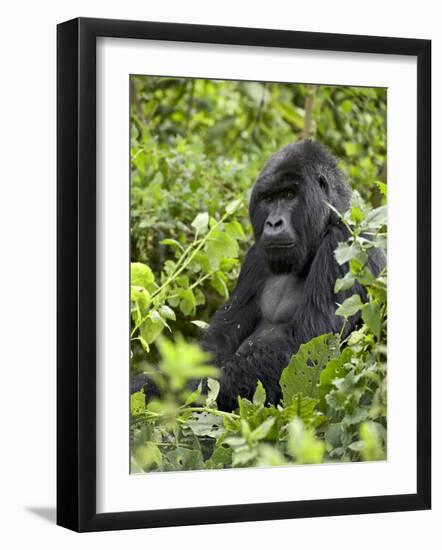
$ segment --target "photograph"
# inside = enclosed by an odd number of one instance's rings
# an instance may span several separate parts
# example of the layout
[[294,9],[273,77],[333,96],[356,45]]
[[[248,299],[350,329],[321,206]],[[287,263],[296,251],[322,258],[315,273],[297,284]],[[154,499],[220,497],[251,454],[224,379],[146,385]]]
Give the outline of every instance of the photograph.
[[345,468],[345,463],[388,460],[387,426],[387,88],[307,83],[231,80],[130,74],[128,106],[130,190],[130,286],[127,290],[130,313],[130,371],[128,375],[130,474],[239,468],[262,468],[333,463]]
[[2,547],[9,550],[33,548],[40,539],[47,550],[119,549],[124,546],[184,550],[198,546],[267,549],[284,542],[314,550],[368,550],[433,548],[442,524],[442,443],[441,354],[437,336],[442,333],[442,286],[436,282],[442,271],[442,218],[437,205],[442,203],[442,177],[442,108],[432,98],[442,97],[442,35],[434,1],[400,6],[376,0],[362,11],[346,0],[297,4],[278,0],[269,5],[250,1],[215,4],[197,0],[156,2],[26,2],[4,6],[2,111],[4,174],[2,178],[3,268],[2,425]]

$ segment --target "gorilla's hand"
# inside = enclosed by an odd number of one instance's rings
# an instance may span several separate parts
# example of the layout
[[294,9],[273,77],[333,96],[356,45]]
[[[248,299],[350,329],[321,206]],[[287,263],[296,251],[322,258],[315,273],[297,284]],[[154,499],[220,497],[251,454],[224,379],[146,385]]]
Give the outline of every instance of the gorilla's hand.
[[282,396],[279,381],[282,371],[287,365],[292,355],[290,350],[273,350],[266,347],[255,346],[255,348],[247,353],[238,352],[228,360],[219,365],[221,370],[220,391],[217,400],[218,409],[226,411],[230,411],[238,407],[238,396],[252,400],[259,379],[266,390],[266,402],[275,404],[279,402]]

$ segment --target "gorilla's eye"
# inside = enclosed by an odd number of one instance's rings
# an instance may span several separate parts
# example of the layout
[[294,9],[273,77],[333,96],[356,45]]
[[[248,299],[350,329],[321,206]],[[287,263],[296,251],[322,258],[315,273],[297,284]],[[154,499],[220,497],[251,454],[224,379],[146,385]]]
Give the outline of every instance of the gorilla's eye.
[[262,201],[268,204],[272,202],[273,198],[271,195],[266,195],[262,197]]
[[296,193],[292,191],[287,191],[283,193],[283,198],[287,200],[292,200],[296,198]]

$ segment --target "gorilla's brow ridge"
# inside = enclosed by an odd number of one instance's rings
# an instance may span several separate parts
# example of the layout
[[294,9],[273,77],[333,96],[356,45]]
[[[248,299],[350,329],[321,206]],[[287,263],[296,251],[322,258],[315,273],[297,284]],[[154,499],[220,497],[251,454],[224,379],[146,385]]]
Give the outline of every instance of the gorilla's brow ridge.
[[[267,186],[270,191],[272,192],[276,190],[286,190],[293,189],[293,185],[297,187],[302,180],[302,176],[299,171],[290,170],[285,168],[279,170],[267,173],[259,177],[257,182],[259,187],[263,187]],[[287,180],[290,178],[290,181]]]

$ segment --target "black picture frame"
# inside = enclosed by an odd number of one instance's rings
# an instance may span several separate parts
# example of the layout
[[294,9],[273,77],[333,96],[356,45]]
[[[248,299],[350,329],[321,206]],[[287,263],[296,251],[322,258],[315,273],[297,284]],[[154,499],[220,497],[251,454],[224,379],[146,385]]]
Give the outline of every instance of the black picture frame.
[[[62,23],[57,27],[57,178],[58,182],[57,303],[57,524],[79,532],[139,528],[371,513],[430,509],[431,504],[431,325],[431,273],[431,41],[417,39],[345,35],[305,32],[150,22],[80,18]],[[131,38],[218,44],[295,48],[341,52],[391,54],[417,57],[417,360],[417,493],[367,497],[234,505],[110,513],[96,513],[96,305],[96,64],[96,37]]]

